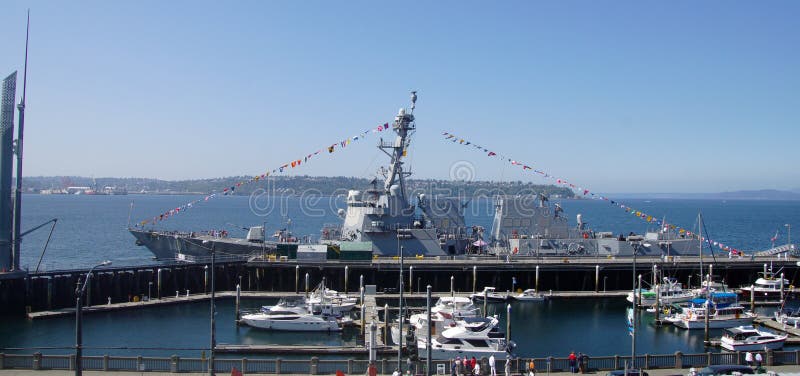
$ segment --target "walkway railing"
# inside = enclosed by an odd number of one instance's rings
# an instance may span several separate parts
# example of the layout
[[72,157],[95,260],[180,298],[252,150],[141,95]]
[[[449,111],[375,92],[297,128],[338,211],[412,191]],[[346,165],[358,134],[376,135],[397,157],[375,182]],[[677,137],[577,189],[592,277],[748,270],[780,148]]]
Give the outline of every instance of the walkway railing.
[[[216,359],[215,368],[217,372],[230,373],[234,367],[246,374],[294,374],[331,375],[340,370],[348,374],[363,374],[367,372],[368,361],[352,359],[329,360],[313,357],[307,360],[227,358]],[[208,364],[207,359],[171,357],[121,357],[104,355],[104,356],[83,356],[83,369],[89,371],[131,371],[146,372],[151,371],[176,373],[185,372],[206,372]],[[677,352],[669,355],[637,355],[635,366],[646,369],[677,369],[693,367],[703,367],[716,364],[744,364],[744,353],[712,353],[684,354]],[[75,355],[13,354],[0,354],[0,369],[49,370],[74,370],[75,362]],[[630,356],[606,356],[602,357],[587,357],[585,365],[588,371],[601,371],[621,369],[630,364]],[[764,366],[800,365],[800,350],[794,351],[768,351],[764,353]],[[569,371],[569,362],[567,357],[549,357],[547,358],[534,358],[537,371],[562,372]],[[382,374],[392,374],[396,365],[396,359],[380,359],[377,364],[378,372]],[[431,362],[435,373],[450,375],[451,360],[439,360]],[[511,369],[514,374],[525,373],[529,358],[516,358],[511,360]],[[417,373],[424,373],[425,362],[420,361],[412,365]],[[503,372],[506,359],[499,358],[496,364],[499,373]],[[484,357],[481,361],[484,374],[489,374],[488,360]]]

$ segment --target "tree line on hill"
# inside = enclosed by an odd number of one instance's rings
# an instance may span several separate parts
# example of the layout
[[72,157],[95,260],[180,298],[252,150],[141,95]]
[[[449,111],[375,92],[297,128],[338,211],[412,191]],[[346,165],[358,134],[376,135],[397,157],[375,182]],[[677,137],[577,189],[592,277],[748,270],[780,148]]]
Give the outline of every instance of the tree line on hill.
[[[23,190],[27,193],[39,193],[46,190],[61,190],[70,187],[88,187],[101,191],[107,187],[111,187],[126,191],[130,194],[200,194],[219,193],[226,187],[235,186],[237,182],[248,181],[250,176],[242,176],[186,180],[165,180],[146,178],[115,178],[111,177],[97,178],[73,176],[52,176],[48,177],[25,177],[23,181]],[[468,197],[479,196],[493,196],[499,194],[512,195],[542,193],[552,197],[573,198],[574,194],[571,189],[550,185],[543,185],[519,181],[460,181],[429,179],[410,179],[406,181],[407,190],[412,194],[423,193],[435,195]],[[235,195],[248,195],[257,190],[265,190],[281,195],[295,195],[311,192],[321,195],[331,195],[346,194],[349,189],[364,190],[371,186],[371,179],[339,176],[331,177],[309,176],[273,176],[256,183],[244,184],[235,190]],[[379,180],[374,182],[379,189],[383,183]]]

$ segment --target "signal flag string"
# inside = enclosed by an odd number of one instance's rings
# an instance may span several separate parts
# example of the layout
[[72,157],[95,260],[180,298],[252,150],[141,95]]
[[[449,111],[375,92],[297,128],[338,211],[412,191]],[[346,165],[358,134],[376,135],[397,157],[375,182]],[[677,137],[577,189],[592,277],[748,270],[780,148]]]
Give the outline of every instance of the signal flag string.
[[536,174],[544,178],[552,180],[557,184],[568,188],[581,195],[593,199],[606,201],[615,206],[649,223],[655,224],[666,229],[677,231],[678,234],[687,236],[698,239],[710,246],[716,247],[733,255],[744,254],[741,250],[708,238],[676,225],[667,223],[655,217],[616,200],[612,200],[598,193],[593,192],[587,188],[572,183],[566,179],[553,175],[535,167],[531,164],[527,164],[512,158],[499,152],[496,152],[449,132],[442,132],[445,141],[446,140],[459,145],[472,147],[474,149],[486,154],[488,157],[492,157],[520,168],[525,172]]
[[245,185],[255,183],[277,173],[281,173],[288,169],[293,169],[308,163],[311,159],[326,151],[330,154],[334,153],[337,148],[342,149],[354,142],[364,139],[371,134],[386,131],[389,127],[389,122],[368,129],[353,136],[329,145],[312,153],[307,154],[298,159],[294,159],[262,174],[253,176],[247,180],[240,181],[231,186],[223,188],[221,191],[211,193],[190,202],[168,210],[151,218],[143,220],[135,224],[138,227],[143,227],[149,224],[156,224],[195,207],[196,205],[210,200],[221,195],[224,196],[234,194],[235,190]]

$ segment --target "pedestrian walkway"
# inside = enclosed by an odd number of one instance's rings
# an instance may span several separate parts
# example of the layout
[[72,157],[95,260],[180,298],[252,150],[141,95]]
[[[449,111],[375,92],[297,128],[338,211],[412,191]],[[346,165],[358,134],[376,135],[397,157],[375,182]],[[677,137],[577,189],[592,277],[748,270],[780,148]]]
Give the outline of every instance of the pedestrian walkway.
[[[206,376],[208,373],[181,373],[157,372],[140,372],[120,371],[114,372],[92,371],[82,371],[85,376],[97,376],[106,375],[112,373],[117,375],[126,376],[142,375],[151,376]],[[40,371],[26,370],[0,370],[0,376],[73,376],[75,371],[61,370],[44,370]],[[774,372],[775,375],[782,376],[800,376],[800,366],[777,366],[768,368],[768,372]],[[688,375],[690,369],[654,369],[650,370],[646,370],[649,376],[659,376]],[[563,376],[580,375],[568,372],[537,372],[537,376]],[[586,373],[592,375],[606,375],[606,371]],[[286,374],[282,373],[281,376],[299,376],[301,375]],[[498,368],[498,375],[503,375],[502,368]],[[221,376],[230,374],[219,372],[217,374]],[[449,375],[449,370],[445,375]]]

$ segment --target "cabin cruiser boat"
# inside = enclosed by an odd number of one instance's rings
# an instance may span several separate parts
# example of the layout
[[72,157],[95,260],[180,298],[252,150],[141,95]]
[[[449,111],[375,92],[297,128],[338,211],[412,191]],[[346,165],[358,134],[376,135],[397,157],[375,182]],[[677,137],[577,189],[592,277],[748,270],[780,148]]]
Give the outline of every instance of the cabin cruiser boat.
[[262,307],[261,312],[246,314],[242,316],[241,321],[245,324],[256,328],[279,331],[340,331],[341,327],[332,313],[329,306],[318,306],[311,310],[302,304],[293,304],[284,302],[284,304],[280,304],[270,307]]
[[470,297],[472,300],[476,300],[481,301],[486,298],[487,302],[504,302],[509,298],[508,293],[503,294],[497,293],[495,287],[486,286],[483,291],[479,293],[471,294]]
[[[708,307],[709,315],[708,320],[709,328],[714,329],[727,328],[748,325],[752,325],[753,320],[758,316],[755,313],[748,311],[738,303],[738,297],[735,293],[729,292],[709,293],[707,298],[698,298],[692,299],[687,307],[681,307],[681,311],[672,315],[666,317],[666,320],[672,322],[675,326],[686,329],[705,329],[706,310]],[[707,303],[711,306],[706,307]]]
[[[468,358],[473,357],[480,358],[492,356],[499,357],[510,354],[515,346],[514,342],[506,342],[505,333],[498,331],[498,321],[497,316],[486,318],[466,318],[462,320],[457,320],[455,326],[446,329],[437,336],[431,338],[431,359],[451,359],[457,356]],[[427,341],[424,335],[417,334],[417,341],[418,354],[422,359],[427,357]]]
[[[696,296],[690,291],[683,290],[680,284],[676,279],[665,277],[663,280],[664,283],[659,286],[659,295],[658,299],[661,304],[666,305],[676,303],[687,302]],[[634,292],[629,292],[626,299],[632,303],[636,302],[642,306],[651,306],[655,304],[657,298],[655,290],[645,289],[638,289]]]
[[[760,277],[756,279],[756,280],[752,286],[755,300],[779,300],[781,295],[781,289],[785,292],[790,284],[788,280],[776,274],[771,271],[767,271],[765,266],[765,272],[759,272]],[[751,292],[751,286],[742,286],[740,289],[744,299],[749,301]]]
[[769,349],[781,349],[788,335],[778,335],[768,331],[754,328],[753,326],[740,326],[727,329],[725,334],[720,339],[722,348],[731,351],[759,351]]
[[511,295],[511,299],[512,298],[518,301],[544,301],[546,298],[545,294],[537,293],[535,289],[525,289],[522,293]]
[[471,299],[464,297],[446,297],[446,296],[438,299],[434,306],[431,308],[431,312],[435,314],[440,314],[445,317],[450,316],[454,318],[471,317],[476,317],[480,316],[480,309],[474,305]]

